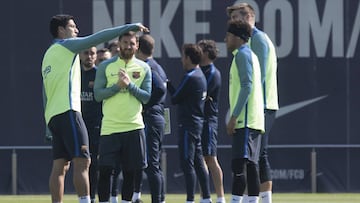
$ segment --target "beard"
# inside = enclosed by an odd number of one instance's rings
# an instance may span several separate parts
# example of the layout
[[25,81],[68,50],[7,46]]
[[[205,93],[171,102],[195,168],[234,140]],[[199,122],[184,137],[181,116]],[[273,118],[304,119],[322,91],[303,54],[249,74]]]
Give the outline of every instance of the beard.
[[127,60],[132,58],[135,53],[136,52],[132,49],[121,49],[120,47],[120,51],[119,53],[122,59],[123,59]]

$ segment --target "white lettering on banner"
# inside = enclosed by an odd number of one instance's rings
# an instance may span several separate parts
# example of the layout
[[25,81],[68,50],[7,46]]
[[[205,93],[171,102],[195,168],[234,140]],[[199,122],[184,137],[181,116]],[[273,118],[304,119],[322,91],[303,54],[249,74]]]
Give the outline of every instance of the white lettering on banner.
[[330,35],[332,38],[332,57],[344,57],[344,24],[343,1],[326,1],[323,14],[322,19],[319,17],[318,8],[315,0],[303,0],[299,2],[299,13],[305,14],[298,18],[299,20],[299,57],[310,57],[311,35],[312,37],[316,53],[316,56],[321,57],[325,57],[325,56],[330,39]]
[[[273,1],[267,3],[264,8],[264,17],[265,15],[263,26],[264,24],[264,30],[273,41],[277,51],[277,56],[280,58],[284,57],[290,54],[293,48],[294,42],[294,27],[293,12],[291,4],[286,0],[278,0],[277,1]],[[281,28],[278,34],[275,28],[277,23],[278,23],[279,23]],[[281,40],[277,42],[274,40],[277,35],[281,37]],[[277,13],[280,14],[279,17],[280,18],[279,22],[276,21],[276,17]]]
[[196,42],[196,34],[208,34],[210,29],[209,23],[207,22],[200,23],[196,22],[196,15],[197,11],[210,11],[211,9],[211,0],[210,2],[189,0],[185,0],[184,3],[184,12],[186,15],[184,14],[184,42]]
[[[294,48],[297,44],[298,50],[298,57],[308,57],[312,56],[319,57],[345,57],[350,58],[354,57],[358,44],[357,44],[360,33],[360,4],[359,2],[354,19],[346,16],[353,16],[347,11],[344,12],[345,1],[348,5],[350,0],[325,0],[323,9],[318,10],[318,2],[315,0],[302,0],[292,4],[289,0],[266,1],[261,13],[258,5],[255,0],[243,0],[253,5],[257,16],[256,22],[263,22],[263,26],[264,30],[274,42],[279,59],[286,57],[295,51]],[[131,1],[131,8],[129,11],[125,9],[130,0],[113,0],[112,13],[104,0],[93,0],[93,32],[115,25],[120,25],[125,23],[126,12],[131,12],[131,22],[143,22],[143,19],[148,17],[150,30],[156,42],[155,47],[164,47],[164,49],[156,49],[154,56],[161,57],[165,55],[164,50],[169,58],[178,58],[181,56],[180,49],[180,43],[195,43],[198,35],[202,34],[206,35],[210,34],[210,26],[217,26],[211,22],[198,22],[196,16],[206,12],[215,12],[211,15],[216,17],[216,13],[226,15],[225,8],[228,4],[224,3],[224,10],[211,10],[213,1],[205,0],[173,0],[169,1],[159,0],[152,0],[148,2],[149,7],[145,8],[144,4],[144,0]],[[181,16],[184,24],[176,24],[178,31],[183,32],[179,35],[184,39],[176,39],[170,25],[176,21],[175,16],[181,6],[183,6],[183,12]],[[221,53],[220,57],[227,56],[226,46],[224,42],[217,42]],[[149,16],[144,16],[144,9],[149,9]],[[349,38],[345,40],[345,28]],[[110,14],[113,13],[113,20]],[[298,33],[294,33],[297,28]],[[310,48],[314,46],[314,51]]]
[[[170,29],[170,25],[173,19],[177,9],[180,4],[180,0],[176,0],[168,1],[165,8],[163,12],[161,12],[161,0],[154,0],[149,2],[150,6],[150,29],[153,36],[155,40],[155,47],[161,47],[161,41],[169,57],[172,58],[176,58],[180,57],[180,52],[175,39]],[[155,49],[154,57],[162,57],[162,49]]]
[[305,170],[303,169],[273,169],[272,168],[271,173],[273,180],[303,180],[305,177]]

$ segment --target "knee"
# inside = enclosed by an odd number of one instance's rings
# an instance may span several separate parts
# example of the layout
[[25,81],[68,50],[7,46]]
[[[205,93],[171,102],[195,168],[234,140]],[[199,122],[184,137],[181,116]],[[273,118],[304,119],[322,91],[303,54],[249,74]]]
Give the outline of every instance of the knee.
[[240,175],[242,174],[243,176],[245,163],[244,159],[240,158],[238,159],[233,159],[231,165],[232,171],[234,174],[235,176],[236,174]]
[[103,177],[109,177],[111,176],[113,172],[113,168],[110,166],[99,166],[99,178],[100,176]]
[[84,170],[88,170],[89,167],[91,163],[91,160],[87,158],[74,158],[73,161],[74,165],[74,169],[77,170],[77,169],[82,171]]

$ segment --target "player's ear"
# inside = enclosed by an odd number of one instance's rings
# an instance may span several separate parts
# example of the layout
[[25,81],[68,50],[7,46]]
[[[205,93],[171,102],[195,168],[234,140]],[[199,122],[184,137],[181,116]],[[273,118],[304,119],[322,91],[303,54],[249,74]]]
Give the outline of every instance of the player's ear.
[[64,36],[65,34],[65,28],[62,26],[58,26],[57,31],[59,39],[60,38]]

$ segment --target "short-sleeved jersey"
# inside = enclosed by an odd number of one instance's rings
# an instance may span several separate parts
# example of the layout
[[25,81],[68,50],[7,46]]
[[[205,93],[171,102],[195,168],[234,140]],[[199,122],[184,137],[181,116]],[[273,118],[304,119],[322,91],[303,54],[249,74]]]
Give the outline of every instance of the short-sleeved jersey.
[[264,109],[261,79],[260,66],[257,57],[251,50],[247,44],[246,44],[233,51],[234,58],[231,65],[229,79],[229,92],[230,110],[233,116],[237,117],[237,122],[235,129],[245,128],[246,127],[264,132]]

